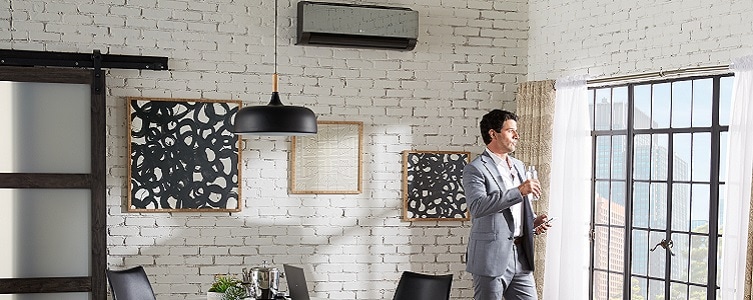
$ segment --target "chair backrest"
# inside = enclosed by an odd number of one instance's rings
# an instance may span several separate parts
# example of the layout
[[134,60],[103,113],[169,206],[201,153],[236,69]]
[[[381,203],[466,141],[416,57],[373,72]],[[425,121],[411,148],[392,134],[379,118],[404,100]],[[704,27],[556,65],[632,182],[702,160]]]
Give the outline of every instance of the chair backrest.
[[433,275],[417,273],[408,271],[404,271],[398,284],[393,300],[449,300],[453,274],[439,275]]
[[151,286],[147,276],[142,266],[137,266],[132,268],[121,270],[107,270],[106,272],[112,294],[114,300],[156,300]]

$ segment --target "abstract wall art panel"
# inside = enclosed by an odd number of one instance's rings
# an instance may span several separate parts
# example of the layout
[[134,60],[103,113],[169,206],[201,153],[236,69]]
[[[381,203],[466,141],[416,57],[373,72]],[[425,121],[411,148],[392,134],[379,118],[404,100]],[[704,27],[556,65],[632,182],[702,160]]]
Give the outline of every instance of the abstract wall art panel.
[[415,151],[405,150],[403,154],[403,219],[409,221],[464,220],[469,220],[467,205],[462,185],[462,170],[469,161],[470,152],[438,151]]
[[127,210],[134,212],[213,211],[238,212],[241,208],[241,196],[239,185],[241,178],[239,163],[241,157],[240,140],[232,131],[232,121],[241,105],[240,101],[199,100],[152,98],[127,98],[129,138],[128,149],[129,153],[128,170],[129,177]]

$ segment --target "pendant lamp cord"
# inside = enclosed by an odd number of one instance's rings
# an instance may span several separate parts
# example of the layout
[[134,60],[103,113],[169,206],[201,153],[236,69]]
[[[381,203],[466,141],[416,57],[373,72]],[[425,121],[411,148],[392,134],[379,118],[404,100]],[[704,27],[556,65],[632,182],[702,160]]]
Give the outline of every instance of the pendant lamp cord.
[[273,86],[273,92],[277,92],[278,90],[278,84],[277,63],[277,54],[278,56],[277,49],[277,30],[278,8],[278,0],[275,0],[274,15],[274,63]]
[[276,75],[277,71],[277,54],[278,56],[277,49],[277,29],[278,9],[278,0],[275,0],[274,19],[274,72]]

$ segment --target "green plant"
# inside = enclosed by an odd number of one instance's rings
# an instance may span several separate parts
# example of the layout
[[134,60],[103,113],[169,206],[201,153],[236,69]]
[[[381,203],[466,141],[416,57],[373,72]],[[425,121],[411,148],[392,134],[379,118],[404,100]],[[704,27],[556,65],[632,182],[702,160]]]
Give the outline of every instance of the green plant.
[[234,286],[228,287],[222,297],[222,300],[240,300],[246,297],[247,296],[245,288],[239,285],[240,286]]
[[225,293],[230,287],[241,287],[242,281],[232,276],[219,275],[214,277],[215,279],[212,285],[208,291],[209,292]]

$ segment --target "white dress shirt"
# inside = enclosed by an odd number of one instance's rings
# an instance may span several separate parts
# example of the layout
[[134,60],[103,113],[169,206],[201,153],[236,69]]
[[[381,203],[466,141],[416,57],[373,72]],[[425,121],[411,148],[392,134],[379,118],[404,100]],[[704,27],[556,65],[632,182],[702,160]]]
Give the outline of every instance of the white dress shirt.
[[[498,155],[493,153],[487,148],[486,150],[490,155],[494,161],[497,168],[501,176],[505,186],[509,189],[518,187],[521,183],[520,179],[516,171],[512,167],[512,163],[499,157]],[[522,203],[517,203],[510,207],[514,222],[514,236],[518,237],[522,236],[522,229],[523,225],[522,221],[523,217],[523,210]]]

